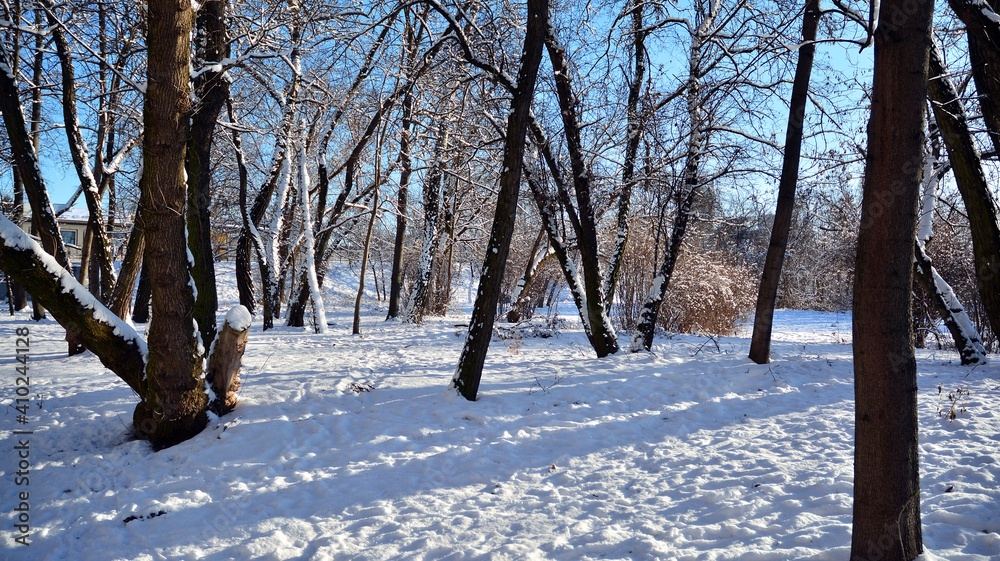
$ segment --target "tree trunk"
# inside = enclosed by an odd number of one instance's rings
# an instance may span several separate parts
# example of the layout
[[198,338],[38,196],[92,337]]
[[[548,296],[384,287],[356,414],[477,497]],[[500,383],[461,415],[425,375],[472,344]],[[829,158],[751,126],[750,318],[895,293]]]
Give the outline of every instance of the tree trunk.
[[999,6],[996,0],[949,0],[949,4],[961,21],[965,24],[968,37],[970,66],[985,124],[995,152],[1000,155],[1000,71],[1000,20],[997,16]]
[[1000,226],[997,221],[998,209],[986,179],[979,151],[971,134],[962,103],[956,90],[946,72],[936,45],[932,45],[929,60],[929,74],[928,91],[937,124],[945,144],[956,182],[966,208],[973,239],[973,253],[977,283],[987,317],[994,334],[1000,335]]
[[714,24],[716,13],[714,6],[708,13],[702,15],[701,22],[693,34],[689,58],[689,74],[686,96],[690,129],[683,173],[683,184],[676,195],[676,214],[667,246],[657,274],[654,278],[635,330],[630,348],[632,352],[651,350],[660,307],[667,291],[685,237],[693,203],[701,187],[699,168],[702,153],[708,143],[704,129],[707,121],[702,107],[701,88],[703,46]]
[[935,309],[952,336],[956,349],[959,353],[962,365],[982,364],[986,362],[986,352],[980,336],[971,320],[949,285],[938,273],[922,245],[918,240],[915,247],[915,268],[916,278],[930,298]]
[[154,321],[149,326],[149,356],[146,368],[147,395],[134,412],[134,427],[138,435],[149,440],[155,448],[167,447],[187,439],[201,431],[207,423],[202,356],[204,349],[197,347],[197,327],[194,320],[194,297],[187,256],[185,215],[186,205],[185,159],[191,113],[190,76],[190,38],[193,16],[192,6],[169,0],[151,0],[148,4],[148,53],[147,88],[144,107],[143,173],[140,183],[140,203],[146,243],[146,263],[149,270]]
[[448,141],[448,128],[446,123],[440,122],[438,129],[438,135],[435,141],[433,166],[428,174],[423,190],[424,221],[423,234],[423,241],[413,288],[403,314],[403,321],[410,323],[420,323],[425,312],[433,269],[433,263],[440,241],[439,215],[442,209],[442,198],[445,158]]
[[[522,278],[518,281],[512,299],[513,303],[507,314],[506,318],[509,323],[518,323],[524,315],[530,320],[531,299],[529,292],[541,264],[547,256],[551,254],[546,236],[546,229],[542,228],[539,232],[528,254],[528,258]],[[539,252],[543,240],[547,241],[543,252]]]
[[604,299],[605,293],[600,270],[600,258],[598,252],[596,218],[591,197],[591,171],[584,158],[577,98],[571,82],[571,72],[565,50],[558,42],[550,25],[546,33],[546,47],[552,65],[570,161],[577,207],[576,219],[573,223],[582,265],[586,313],[584,324],[593,348],[599,358],[615,353],[619,350],[616,333],[607,314],[607,304]]
[[303,270],[304,284],[308,289],[313,305],[313,311],[314,329],[316,333],[327,333],[327,323],[324,305],[316,270],[315,256],[316,252],[314,236],[314,226],[311,216],[311,206],[309,194],[310,184],[307,168],[306,149],[306,131],[303,123],[303,136],[298,147],[298,188],[302,213],[302,226],[305,237],[305,243],[303,249]]
[[206,0],[197,11],[194,70],[199,71],[193,81],[197,102],[191,118],[191,132],[188,141],[186,166],[187,176],[187,211],[188,247],[193,258],[191,273],[196,289],[194,316],[205,348],[210,348],[216,334],[218,301],[211,234],[211,191],[212,173],[211,156],[216,122],[229,96],[229,81],[220,62],[229,57],[230,51],[226,33],[226,0]]
[[[398,318],[400,311],[400,300],[403,284],[403,257],[405,245],[409,184],[413,168],[411,151],[411,139],[413,124],[414,95],[411,89],[405,93],[402,99],[402,108],[399,151],[400,175],[397,195],[396,228],[393,249],[393,258],[391,271],[387,320]],[[415,35],[412,24],[407,20],[404,32],[404,43],[409,59],[406,65],[411,69],[416,55]]]
[[132,317],[133,322],[138,323],[147,323],[150,318],[150,306],[151,294],[149,273],[147,267],[143,264],[139,277],[137,289],[135,292],[135,304],[133,308]]
[[522,160],[530,110],[548,22],[549,10],[548,0],[527,0],[527,27],[520,68],[508,118],[498,200],[469,329],[452,384],[468,401],[476,400],[495,319],[517,208],[516,203],[521,180]]
[[[978,331],[950,286],[937,272],[925,250],[926,246],[933,238],[933,220],[937,186],[942,169],[938,167],[940,144],[935,137],[931,144],[931,150],[927,150],[925,154],[918,228],[915,240],[914,269],[916,279],[924,290],[937,313],[950,332],[963,365],[986,363],[986,352]],[[932,133],[937,130],[936,124],[930,124]]]
[[363,249],[359,280],[359,286],[355,301],[353,321],[352,334],[357,335],[361,335],[360,315],[361,317],[361,305],[363,298],[365,286],[365,273],[368,263],[373,231],[378,209],[378,193],[376,188],[376,192],[373,197],[371,217],[367,226]]
[[854,498],[851,560],[910,561],[922,552],[919,497],[917,391],[916,366],[912,343],[912,317],[911,306],[914,238],[924,136],[924,107],[927,91],[927,55],[931,46],[932,1],[885,0],[882,5],[882,17],[875,35],[872,113],[868,128],[868,147],[856,265],[853,308],[853,344],[855,375],[855,441]]
[[122,260],[119,277],[111,296],[108,307],[119,317],[128,317],[136,284],[143,263],[146,244],[143,228],[142,210],[141,205],[136,211],[133,227],[128,239],[125,254]]
[[[560,265],[563,275],[579,313],[587,335],[593,347],[592,334],[590,330],[586,329],[588,317],[587,312],[586,297],[582,281],[562,236],[561,230],[557,221],[560,207],[554,196],[541,185],[535,173],[529,168],[525,168],[526,179],[535,201],[546,232],[548,236],[549,244]],[[553,304],[550,293],[549,308]],[[556,182],[561,179],[556,177]]]
[[617,234],[606,274],[603,291],[605,304],[609,309],[612,304],[620,270],[621,262],[627,245],[630,219],[629,211],[638,150],[644,127],[645,121],[640,114],[639,102],[645,78],[647,54],[645,44],[645,39],[648,32],[644,24],[644,12],[645,2],[641,0],[632,0],[631,4],[633,47],[633,75],[629,85],[626,109],[627,126],[625,150],[623,163],[621,191],[618,195]]
[[236,404],[236,393],[240,386],[239,372],[253,317],[243,305],[237,305],[227,313],[222,330],[213,349],[207,377],[210,383],[214,397],[209,406],[214,413],[223,415],[233,410]]
[[787,247],[794,206],[805,115],[811,73],[815,51],[815,42],[820,16],[820,0],[807,0],[803,18],[802,45],[798,50],[798,59],[792,88],[784,151],[782,170],[779,182],[777,204],[770,239],[759,288],[749,358],[757,364],[769,363],[773,319],[781,272]]

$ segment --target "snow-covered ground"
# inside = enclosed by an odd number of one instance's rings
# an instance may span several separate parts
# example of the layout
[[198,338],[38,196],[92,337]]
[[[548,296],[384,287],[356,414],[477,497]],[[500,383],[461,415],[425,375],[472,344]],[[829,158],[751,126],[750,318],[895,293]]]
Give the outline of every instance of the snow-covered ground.
[[[466,402],[447,388],[463,342],[465,316],[430,318],[422,327],[387,323],[377,308],[366,311],[363,337],[351,336],[347,291],[334,287],[327,300],[331,329],[325,336],[283,327],[263,333],[256,319],[246,353],[239,407],[192,440],[158,453],[128,435],[135,395],[92,356],[65,358],[61,330],[51,321],[35,324],[25,315],[0,317],[0,337],[4,341],[0,459],[0,559],[146,560],[151,559],[650,559],[843,560],[848,557],[851,519],[853,396],[849,315],[784,310],[776,316],[774,362],[763,367],[747,361],[747,338],[657,337],[654,354],[628,354],[596,359],[570,313],[558,336],[493,343],[478,403]],[[954,353],[921,351],[919,355],[923,525],[927,560],[998,560],[1000,551],[1000,366],[960,367]],[[30,328],[31,406],[27,426],[16,423],[15,332]],[[16,486],[18,429],[30,434],[30,486]],[[17,545],[16,517],[20,491],[30,491],[30,546]],[[951,422],[938,415],[961,386],[960,415]],[[232,303],[237,297],[223,266],[221,300]]]

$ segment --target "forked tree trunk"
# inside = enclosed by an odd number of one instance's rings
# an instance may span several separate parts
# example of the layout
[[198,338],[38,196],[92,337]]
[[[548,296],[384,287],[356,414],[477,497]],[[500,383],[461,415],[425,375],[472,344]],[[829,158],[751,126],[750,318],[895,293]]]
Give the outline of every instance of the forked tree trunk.
[[190,34],[192,29],[193,11],[190,4],[179,5],[173,0],[151,0],[148,4],[148,49],[147,88],[144,107],[143,175],[140,181],[140,204],[146,241],[146,263],[149,269],[154,322],[149,325],[149,356],[146,368],[147,388],[145,399],[137,406],[133,417],[136,433],[158,448],[174,445],[200,432],[207,422],[202,359],[203,349],[197,348],[197,327],[194,320],[194,297],[189,270],[185,229],[186,189],[185,159],[191,112],[190,79]]
[[913,240],[921,178],[924,131],[924,107],[927,91],[927,57],[931,44],[931,21],[934,5],[928,0],[883,0],[882,17],[875,35],[872,111],[868,129],[868,146],[857,254],[853,307],[853,345],[855,376],[855,433],[853,522],[851,560],[911,561],[922,552],[918,455],[917,379],[912,337]]
[[776,209],[756,303],[756,310],[749,354],[749,358],[757,364],[769,363],[773,319],[781,272],[787,247],[794,206],[806,107],[811,73],[815,51],[815,42],[820,16],[820,0],[807,0],[803,18],[802,38],[803,44],[798,50],[798,57],[791,95],[787,126],[782,169],[779,183]]
[[[131,326],[112,313],[64,268],[60,266],[33,240],[5,217],[0,214],[0,268],[28,288],[34,296],[48,308],[56,320],[69,331],[75,333],[109,370],[116,374],[143,400],[137,409],[148,410],[150,406],[145,401],[154,392],[162,392],[164,384],[145,375],[147,359],[151,356],[147,344]],[[221,414],[231,409],[235,402],[235,392],[238,387],[238,372],[250,324],[250,315],[243,306],[237,306],[227,314],[224,333],[216,343],[209,361],[209,380],[217,398],[212,409]],[[199,381],[199,395],[204,396],[204,381]],[[158,448],[167,444],[155,439],[152,444]]]
[[549,0],[527,0],[527,26],[520,67],[508,117],[497,206],[478,287],[469,329],[452,384],[467,400],[476,401],[486,356],[491,338],[517,209],[517,198],[520,185],[525,138],[530,118],[530,110],[549,17]]
[[[604,285],[600,270],[600,258],[598,252],[596,216],[592,199],[591,171],[585,161],[581,135],[581,123],[576,95],[571,80],[571,72],[565,50],[558,42],[550,23],[546,33],[546,46],[555,77],[556,88],[570,160],[574,190],[576,197],[576,219],[572,221],[576,235],[582,270],[585,309],[580,312],[591,344],[599,358],[618,352],[619,348],[615,331],[609,319]],[[569,200],[563,202],[569,211]]]

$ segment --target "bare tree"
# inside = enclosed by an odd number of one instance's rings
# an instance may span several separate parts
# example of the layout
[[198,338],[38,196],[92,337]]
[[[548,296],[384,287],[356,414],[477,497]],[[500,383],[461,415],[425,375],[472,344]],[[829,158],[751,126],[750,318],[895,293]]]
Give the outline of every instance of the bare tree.
[[452,384],[468,401],[476,400],[495,319],[517,208],[516,203],[520,186],[525,139],[530,121],[529,115],[548,24],[549,10],[548,0],[527,0],[527,26],[520,67],[508,117],[497,207],[483,266],[469,329]]
[[874,40],[875,58],[871,119],[868,130],[868,146],[853,305],[853,342],[855,373],[855,474],[851,560],[910,561],[922,552],[918,458],[916,365],[912,343],[911,295],[913,272],[913,238],[921,178],[925,120],[924,104],[927,92],[927,56],[930,51],[933,2],[884,1]]
[[787,247],[795,200],[805,116],[805,110],[809,92],[809,85],[815,51],[815,41],[821,13],[819,0],[807,0],[803,16],[802,43],[798,50],[798,57],[792,89],[781,176],[778,188],[777,205],[767,253],[759,286],[753,332],[749,355],[750,359],[759,364],[768,363],[770,358],[771,332],[780,276]]

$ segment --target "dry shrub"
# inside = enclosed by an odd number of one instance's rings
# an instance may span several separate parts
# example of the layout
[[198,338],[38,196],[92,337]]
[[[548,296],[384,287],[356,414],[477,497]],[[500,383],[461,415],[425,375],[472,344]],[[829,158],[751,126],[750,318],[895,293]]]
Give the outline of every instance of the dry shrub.
[[676,267],[659,314],[658,325],[669,331],[691,333],[732,334],[754,305],[755,282],[748,268],[734,264],[722,253],[713,251],[700,253],[686,253],[682,255]]
[[[738,264],[722,251],[699,249],[681,254],[660,310],[658,325],[671,332],[731,334],[753,308],[757,282],[748,266]],[[636,324],[649,291],[654,271],[652,240],[642,244],[633,238],[624,257],[612,312],[620,327],[630,331]]]

